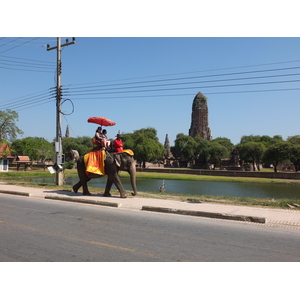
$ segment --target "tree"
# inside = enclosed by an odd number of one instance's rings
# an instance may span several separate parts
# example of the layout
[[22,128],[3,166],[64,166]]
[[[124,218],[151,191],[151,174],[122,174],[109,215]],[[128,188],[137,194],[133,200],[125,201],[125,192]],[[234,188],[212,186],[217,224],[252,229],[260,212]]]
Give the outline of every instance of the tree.
[[64,154],[68,155],[70,154],[70,150],[77,150],[80,156],[81,156],[89,152],[93,147],[92,141],[90,137],[86,136],[82,136],[84,137],[79,137],[75,138],[71,137],[65,137],[62,139],[63,153],[66,153]]
[[279,164],[287,160],[288,160],[289,154],[289,143],[283,141],[274,143],[270,146],[269,146],[264,154],[263,159],[264,162],[268,163],[273,164],[274,170],[274,172],[277,172],[277,168]]
[[224,146],[215,141],[211,141],[209,148],[210,160],[213,165],[214,163],[214,168],[221,165],[221,159],[224,158],[228,157],[229,155],[228,149]]
[[157,136],[157,132],[155,128],[149,128],[144,128],[135,131],[131,134],[123,134],[123,138],[124,148],[128,148],[133,150],[134,156],[138,163],[143,165],[143,168],[145,168],[147,162],[156,162],[161,159],[162,159],[165,154],[165,149],[163,145],[159,141]]
[[[227,156],[231,154],[235,147],[233,143],[232,143],[230,139],[223,137],[219,137],[214,139],[213,138],[212,142],[216,142],[223,146],[227,149],[228,153],[228,155]],[[225,158],[224,156],[223,158]]]
[[258,142],[259,140],[259,136],[250,135],[248,136],[242,136],[240,142],[240,144],[244,144],[250,142]]
[[188,162],[193,159],[196,153],[197,145],[196,141],[190,136],[185,135],[182,133],[178,134],[177,134],[175,142],[175,149],[180,155],[182,160],[184,160]]
[[[11,151],[9,146],[8,143],[2,143],[4,144],[0,144],[0,147],[2,151],[0,153],[0,157],[4,158],[7,158],[7,156],[11,155]],[[0,159],[1,161],[1,158]]]
[[209,161],[210,155],[210,141],[203,138],[199,136],[194,137],[194,139],[196,143],[195,155],[197,159],[199,159],[204,160],[202,161],[206,163]]
[[124,133],[126,134],[122,134],[122,138],[124,147],[126,149],[132,149],[132,151],[135,147],[135,142],[133,137],[133,133]]
[[37,137],[27,137],[27,138],[16,140],[12,142],[12,151],[17,155],[24,155],[29,156],[30,159],[34,161],[43,161],[46,159],[52,159],[52,158],[54,154],[53,148],[53,144],[49,142],[43,138]]
[[15,123],[18,119],[18,113],[14,111],[8,109],[4,111],[0,111],[0,141],[5,140],[10,140],[10,141],[14,140],[17,136],[17,134],[23,134],[23,131],[17,127]]
[[272,137],[265,135],[261,136],[257,135],[252,135],[248,136],[242,136],[240,143],[240,144],[244,144],[249,142],[253,142],[262,143],[267,147],[268,147],[274,143],[276,142],[283,141],[282,137],[280,135],[276,135]]
[[300,171],[300,145],[298,144],[292,144],[292,142],[289,148],[289,157],[290,161],[293,163],[296,172]]
[[289,136],[287,139],[287,141],[293,144],[297,144],[300,145],[300,135],[297,135],[293,136]]
[[256,170],[256,165],[259,171],[261,167],[259,167],[261,159],[266,149],[265,145],[262,143],[250,141],[242,144],[237,145],[237,149],[238,149],[240,156],[241,159],[247,162],[251,162],[253,165],[253,170]]

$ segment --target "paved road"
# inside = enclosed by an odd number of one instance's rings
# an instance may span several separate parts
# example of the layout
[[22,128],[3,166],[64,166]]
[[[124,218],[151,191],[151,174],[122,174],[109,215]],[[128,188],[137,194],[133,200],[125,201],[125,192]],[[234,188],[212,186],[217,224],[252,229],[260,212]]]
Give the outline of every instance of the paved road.
[[205,219],[189,216],[171,215],[142,211],[133,211],[66,202],[7,195],[0,195],[0,238],[1,242],[0,261],[74,261],[91,261],[95,262],[130,261],[150,262],[155,261],[191,261],[195,262],[258,261],[300,261],[299,243],[300,239],[300,231],[281,228],[272,228],[212,219]]

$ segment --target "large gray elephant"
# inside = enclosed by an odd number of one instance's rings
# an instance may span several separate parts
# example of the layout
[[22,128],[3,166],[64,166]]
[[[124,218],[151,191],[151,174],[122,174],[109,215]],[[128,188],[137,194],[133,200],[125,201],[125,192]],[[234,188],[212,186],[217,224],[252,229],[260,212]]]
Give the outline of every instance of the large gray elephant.
[[[105,161],[105,174],[108,176],[104,194],[102,195],[106,197],[111,196],[110,191],[113,183],[120,192],[120,198],[125,198],[127,197],[124,189],[118,174],[119,171],[127,171],[130,175],[131,183],[133,191],[132,195],[134,196],[137,194],[136,181],[136,167],[135,162],[132,156],[125,152],[113,154],[114,153],[107,153]],[[98,178],[102,176],[94,174],[86,175],[86,169],[83,157],[80,157],[77,162],[77,170],[80,181],[72,187],[76,194],[81,186],[83,189],[83,195],[90,195],[87,184],[88,181],[93,178]]]

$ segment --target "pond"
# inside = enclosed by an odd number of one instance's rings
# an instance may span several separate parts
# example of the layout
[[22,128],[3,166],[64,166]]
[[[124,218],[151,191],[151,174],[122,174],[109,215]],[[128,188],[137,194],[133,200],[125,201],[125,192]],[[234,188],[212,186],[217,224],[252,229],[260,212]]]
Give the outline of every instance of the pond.
[[[167,193],[173,193],[191,195],[203,195],[222,196],[243,197],[281,199],[291,199],[295,200],[300,199],[300,185],[296,184],[257,183],[220,182],[214,181],[200,181],[178,180],[166,180],[164,181]],[[137,178],[137,187],[138,191],[149,192],[158,192],[163,183],[161,179],[141,179]],[[104,188],[106,183],[106,177],[95,179],[93,179],[87,184],[91,187]],[[36,183],[55,183],[55,177],[42,177],[40,178],[26,178],[26,182],[29,180]],[[131,190],[130,178],[122,177],[121,180],[126,191],[127,190]],[[73,185],[78,182],[78,176],[71,176],[67,178],[66,185]],[[21,181],[25,181],[25,179],[20,178]]]

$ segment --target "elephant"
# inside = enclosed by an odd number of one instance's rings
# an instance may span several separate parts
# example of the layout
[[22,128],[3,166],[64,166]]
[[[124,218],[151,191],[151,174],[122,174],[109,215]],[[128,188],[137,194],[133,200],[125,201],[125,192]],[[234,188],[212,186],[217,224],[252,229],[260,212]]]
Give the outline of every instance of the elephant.
[[[105,189],[103,196],[107,197],[111,196],[110,191],[113,183],[116,186],[120,193],[120,198],[126,198],[127,196],[124,189],[118,174],[119,171],[127,171],[130,175],[131,183],[133,191],[132,196],[134,196],[137,194],[136,181],[136,167],[135,162],[132,156],[125,152],[116,153],[114,154],[108,152],[105,159],[105,174],[108,176]],[[81,156],[77,162],[77,170],[79,178],[79,182],[73,186],[73,190],[76,194],[81,186],[83,189],[83,195],[90,195],[87,184],[88,181],[93,178],[98,178],[103,176],[95,174],[86,175],[86,169],[83,156]]]

